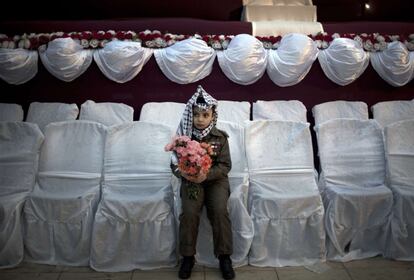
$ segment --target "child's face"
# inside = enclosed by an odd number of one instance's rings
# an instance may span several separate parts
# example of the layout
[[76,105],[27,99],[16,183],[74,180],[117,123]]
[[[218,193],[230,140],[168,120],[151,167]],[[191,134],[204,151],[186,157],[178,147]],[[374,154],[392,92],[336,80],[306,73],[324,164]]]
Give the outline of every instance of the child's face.
[[193,108],[193,123],[194,127],[201,130],[206,128],[209,126],[213,119],[213,111],[211,108],[206,110],[200,109],[202,108],[195,108],[197,107]]

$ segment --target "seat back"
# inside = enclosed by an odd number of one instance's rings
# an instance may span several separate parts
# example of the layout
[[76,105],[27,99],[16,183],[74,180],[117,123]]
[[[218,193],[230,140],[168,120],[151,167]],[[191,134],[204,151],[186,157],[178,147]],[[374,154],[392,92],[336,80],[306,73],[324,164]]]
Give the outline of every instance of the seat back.
[[32,102],[29,107],[28,113],[26,118],[26,122],[36,123],[43,132],[45,128],[49,123],[56,122],[75,120],[78,116],[79,110],[76,104],[56,103],[50,103]]
[[44,138],[37,125],[21,122],[0,122],[0,196],[24,192],[30,192],[34,185],[37,168],[39,150]]
[[414,188],[414,119],[397,122],[389,125],[385,128],[385,139],[386,153],[389,181],[392,186],[408,186]]
[[105,179],[120,179],[129,177],[134,178],[140,175],[149,175],[156,176],[160,174],[171,174],[170,166],[171,154],[164,151],[164,146],[170,142],[174,131],[166,125],[150,122],[139,121],[111,127],[108,131],[108,135],[105,150],[105,154],[104,169]]
[[244,131],[244,127],[235,123],[222,121],[217,121],[217,128],[225,131],[229,136],[228,140],[229,144],[232,166],[231,170],[229,174],[230,177],[237,176],[243,176],[242,174],[247,172],[247,165],[245,145]]
[[263,119],[283,121],[307,122],[306,114],[307,112],[306,108],[303,103],[297,100],[285,101],[273,100],[275,101],[265,101],[259,100],[253,103],[253,120],[261,120]]
[[155,122],[170,126],[171,127],[176,130],[181,120],[181,118],[185,108],[185,103],[167,102],[148,102],[143,105],[140,114],[139,120],[149,122]]
[[367,187],[376,186],[384,184],[385,174],[385,164],[383,139],[381,129],[375,121],[369,120],[334,119],[323,123],[316,127],[318,145],[321,168],[321,182],[322,186],[330,185]]
[[219,100],[218,103],[218,120],[233,122],[243,126],[244,122],[250,120],[250,103],[245,101],[233,101]]
[[315,121],[315,125],[318,125],[330,120],[340,118],[346,118],[362,120],[368,120],[368,108],[366,103],[357,101],[333,101],[319,104],[313,107],[312,111]]
[[80,120],[86,120],[98,122],[103,124],[107,126],[115,125],[133,121],[134,109],[130,106],[122,103],[104,102],[100,103],[96,103],[92,100],[88,100],[82,104],[79,117]]
[[0,103],[0,121],[23,121],[24,115],[23,109],[21,105],[17,104],[5,103]]
[[313,172],[313,156],[310,132],[308,123],[263,120],[261,121],[253,121],[248,124],[246,128],[246,150],[249,172],[286,170],[297,171]]
[[374,119],[384,128],[388,125],[402,120],[410,119],[414,119],[414,101],[388,101],[386,102],[380,102],[376,104],[371,107]]

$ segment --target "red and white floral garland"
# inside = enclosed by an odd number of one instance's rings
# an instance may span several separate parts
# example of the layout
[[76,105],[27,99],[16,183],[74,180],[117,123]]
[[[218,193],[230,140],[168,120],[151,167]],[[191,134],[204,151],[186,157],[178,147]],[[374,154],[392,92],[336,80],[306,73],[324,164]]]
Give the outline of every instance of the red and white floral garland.
[[[137,42],[141,42],[143,47],[152,48],[164,48],[170,46],[179,41],[190,38],[197,38],[205,41],[211,47],[216,50],[226,50],[234,35],[201,35],[197,34],[191,35],[180,35],[168,33],[162,33],[157,30],[152,31],[148,30],[142,31],[137,33],[133,31],[117,31],[110,30],[106,31],[92,31],[74,32],[66,33],[62,32],[46,33],[36,33],[17,35],[10,37],[0,33],[0,48],[10,48],[8,49],[21,48],[35,50],[53,40],[59,38],[71,38],[79,42],[84,49],[92,49],[103,48],[105,44],[113,40],[120,40]],[[328,48],[331,42],[336,38],[348,38],[359,42],[365,51],[375,52],[385,50],[388,43],[395,41],[403,42],[409,51],[414,51],[414,33],[393,35],[376,33],[369,34],[365,33],[358,34],[352,33],[341,34],[337,33],[330,34],[326,33],[319,33],[315,35],[307,35],[316,42],[318,49],[323,49]],[[276,36],[262,37],[256,36],[256,38],[262,42],[265,49],[277,49],[283,36]]]

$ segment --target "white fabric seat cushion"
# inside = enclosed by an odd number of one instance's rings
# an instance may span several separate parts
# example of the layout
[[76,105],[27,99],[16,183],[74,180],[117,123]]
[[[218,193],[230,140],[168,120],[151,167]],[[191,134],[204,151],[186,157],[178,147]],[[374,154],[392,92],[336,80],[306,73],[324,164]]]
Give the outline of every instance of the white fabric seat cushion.
[[132,122],[133,120],[134,109],[132,107],[122,103],[104,102],[100,103],[96,103],[92,100],[88,100],[82,104],[79,117],[79,120],[86,120],[98,122],[103,124],[109,126],[115,125],[127,122]]
[[5,103],[0,103],[0,121],[19,121],[17,122],[23,121],[24,115],[23,109],[21,105],[17,104]]
[[45,131],[45,127],[50,123],[55,122],[75,120],[79,114],[79,110],[76,104],[56,103],[50,103],[32,102],[29,107],[27,116],[25,121],[37,124],[43,133]]

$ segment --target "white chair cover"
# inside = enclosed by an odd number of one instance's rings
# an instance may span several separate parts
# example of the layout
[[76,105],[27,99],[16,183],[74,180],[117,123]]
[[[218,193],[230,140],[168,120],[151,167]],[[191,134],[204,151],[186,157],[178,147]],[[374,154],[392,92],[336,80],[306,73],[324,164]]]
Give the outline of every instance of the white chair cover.
[[375,52],[371,54],[371,63],[376,72],[387,82],[392,86],[397,87],[404,86],[412,80],[414,76],[414,52],[409,52],[404,44],[398,41],[388,43],[388,46],[386,50],[379,52]]
[[249,264],[257,266],[287,266],[310,265],[324,260],[325,250],[325,236],[323,223],[324,209],[318,190],[314,175],[312,146],[308,123],[272,121],[262,121],[251,121],[246,128],[246,151],[248,163],[250,180],[249,193],[249,208],[254,226],[254,236],[249,257]]
[[146,122],[134,122],[111,127],[108,131],[108,135],[105,148],[104,175],[102,200],[99,205],[94,224],[91,257],[91,267],[100,271],[123,271],[137,269],[151,269],[172,266],[176,266],[176,237],[175,232],[173,191],[171,185],[170,154],[164,151],[164,147],[171,139],[173,133],[170,127],[161,124]]
[[141,71],[143,67],[152,56],[153,50],[149,48],[143,48],[139,42],[134,42],[115,40],[106,44],[103,49],[100,49],[94,52],[93,56],[96,63],[104,75],[109,79],[119,83],[124,83],[133,79]]
[[312,109],[313,116],[315,120],[315,125],[323,124],[322,123],[333,119],[344,118],[354,119],[361,120],[368,120],[368,107],[366,103],[358,101],[347,101],[337,100],[339,101],[334,101],[322,103],[314,106]]
[[287,121],[302,122],[307,123],[307,115],[306,117],[307,110],[303,103],[297,100],[283,101],[276,100],[270,101],[265,101],[259,100],[253,103],[253,120],[268,120]]
[[252,36],[282,36],[286,35],[290,33],[298,33],[306,35],[311,34],[316,34],[320,32],[324,32],[323,26],[320,22],[300,21],[273,20],[267,21],[251,21],[252,27]]
[[51,123],[46,127],[45,136],[45,141],[42,147],[39,163],[39,170],[36,184],[24,207],[25,221],[25,234],[24,239],[26,251],[25,259],[30,262],[58,265],[87,266],[89,262],[92,228],[94,216],[100,196],[100,192],[106,130],[104,126],[98,123],[83,121],[66,121],[68,122]]
[[44,132],[46,126],[50,123],[63,121],[76,120],[79,113],[79,109],[75,103],[70,104],[62,103],[48,103],[32,102],[29,107],[28,113],[26,118],[26,122],[36,123],[38,125],[42,132]]
[[397,122],[390,125],[385,128],[386,157],[387,159],[388,182],[394,196],[394,204],[389,235],[387,239],[387,249],[386,256],[397,260],[414,261],[414,224],[413,220],[414,212],[414,119]]
[[373,118],[384,128],[390,124],[403,120],[414,119],[414,100],[409,101],[407,100],[398,100],[394,101],[390,101],[382,102],[377,103],[371,107],[373,114]]
[[0,103],[0,121],[12,121],[10,122],[17,121],[15,122],[23,121],[24,115],[23,109],[21,105],[17,104],[7,103]]
[[91,100],[86,100],[81,106],[79,120],[86,120],[98,122],[103,124],[107,126],[115,125],[133,121],[134,109],[130,106],[122,103],[118,103],[106,102],[96,103]]
[[231,101],[219,100],[218,103],[218,120],[232,122],[236,123],[243,126],[245,121],[250,119],[250,103],[246,101]]
[[253,36],[246,34],[239,34],[232,39],[226,50],[217,52],[218,61],[221,68],[225,75],[232,81],[238,84],[245,85],[253,84],[262,77],[266,69],[268,52],[263,48],[263,44]]
[[44,137],[36,125],[20,122],[5,122],[0,122],[0,227],[0,268],[4,268],[16,266],[23,260],[24,251],[23,247],[22,224],[22,209],[28,195],[32,190],[35,183],[35,178],[37,170],[38,157],[38,153]]
[[323,123],[316,128],[321,168],[319,186],[322,192],[325,208],[325,227],[328,238],[327,245],[327,259],[338,261],[347,261],[375,256],[384,252],[387,227],[390,213],[393,203],[392,192],[384,186],[385,174],[385,164],[382,132],[378,124],[373,120],[335,119]]
[[177,129],[184,111],[186,104],[182,103],[172,102],[148,102],[143,105],[141,109],[139,120],[142,121],[162,123],[162,124],[170,126],[173,130]]
[[154,55],[158,65],[166,77],[172,81],[181,84],[186,84],[195,82],[204,78],[210,75],[216,55],[215,51],[210,47],[202,39],[190,38],[179,42],[167,48],[159,49],[155,50]]
[[24,49],[12,49],[0,48],[0,78],[7,82],[7,83],[17,85],[25,83],[33,78],[37,74],[38,68],[38,55],[37,51],[31,51]]
[[280,43],[280,47],[276,50],[269,50],[267,68],[267,73],[272,81],[277,85],[283,87],[294,85],[302,81],[309,71],[313,63],[317,58],[319,52],[313,40],[305,35],[292,33],[283,37]]
[[365,52],[359,43],[354,40],[346,38],[335,38],[328,48],[319,52],[318,59],[323,71],[328,78],[335,83],[342,86],[348,85],[357,79],[365,70],[369,63],[369,53]]
[[[229,144],[232,162],[232,168],[229,174],[229,178],[231,193],[228,202],[228,209],[232,225],[233,245],[233,253],[231,256],[234,266],[239,267],[248,263],[247,257],[249,252],[254,233],[253,224],[251,219],[247,210],[248,182],[247,165],[245,154],[244,131],[243,127],[235,123],[222,121],[218,121],[217,128],[224,130],[229,134]],[[201,217],[197,242],[196,257],[198,263],[207,266],[218,267],[218,259],[214,256],[213,247],[213,236],[211,226],[206,214],[205,208],[203,208],[203,212]]]
[[92,50],[86,50],[82,48],[82,46],[71,38],[58,38],[48,43],[47,50],[39,52],[41,60],[46,69],[54,76],[62,81],[69,82],[75,79],[85,72],[92,62],[93,52]]

